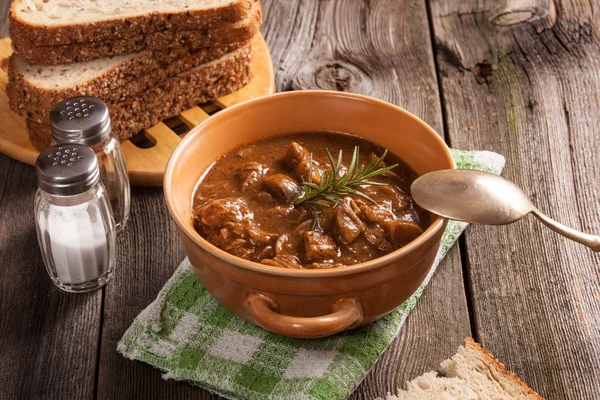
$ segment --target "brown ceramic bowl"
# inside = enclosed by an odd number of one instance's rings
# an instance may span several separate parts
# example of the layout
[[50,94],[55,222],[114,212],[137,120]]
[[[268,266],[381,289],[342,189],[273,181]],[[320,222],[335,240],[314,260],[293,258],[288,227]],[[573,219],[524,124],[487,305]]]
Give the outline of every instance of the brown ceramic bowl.
[[435,170],[455,168],[448,148],[434,130],[412,114],[385,102],[359,95],[322,91],[301,91],[277,94],[252,100],[223,110],[193,129],[173,152],[165,172],[164,191],[167,205],[183,240],[188,257],[202,283],[221,304],[241,317],[254,322],[270,331],[287,336],[304,338],[325,336],[372,322],[390,312],[404,302],[422,283],[433,263],[447,220],[433,216],[430,227],[413,242],[385,256],[363,263],[338,269],[308,270],[278,268],[248,261],[226,253],[205,240],[194,230],[191,211],[192,197],[198,180],[217,158],[239,146],[261,138],[297,132],[334,131],[351,133],[367,139],[385,148],[403,160],[419,175]]

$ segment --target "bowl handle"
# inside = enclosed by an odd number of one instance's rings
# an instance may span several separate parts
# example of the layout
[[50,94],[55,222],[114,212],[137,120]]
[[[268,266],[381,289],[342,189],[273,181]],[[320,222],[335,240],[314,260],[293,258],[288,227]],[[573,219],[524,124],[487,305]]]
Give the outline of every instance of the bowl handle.
[[355,326],[358,326],[363,319],[363,314],[361,305],[357,298],[351,297],[344,298],[335,302],[332,307],[332,313],[327,315],[316,317],[297,317],[280,314],[278,304],[271,298],[265,295],[258,293],[250,293],[247,300],[247,306],[251,315],[257,324],[266,329],[272,332],[286,336],[298,338],[316,338],[331,335]]

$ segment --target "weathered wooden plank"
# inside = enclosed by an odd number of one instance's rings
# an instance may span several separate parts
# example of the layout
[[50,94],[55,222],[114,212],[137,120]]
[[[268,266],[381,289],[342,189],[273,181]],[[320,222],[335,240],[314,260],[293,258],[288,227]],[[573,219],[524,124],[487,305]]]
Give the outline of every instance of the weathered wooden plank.
[[456,342],[469,335],[468,318],[465,314],[465,295],[462,290],[463,284],[460,257],[457,246],[442,263],[406,322],[399,335],[380,359],[351,398],[369,400],[384,396],[387,392],[394,393],[408,381],[428,371],[437,369],[441,361],[451,356],[461,344]]
[[120,235],[118,243],[118,266],[113,282],[107,285],[105,294],[104,317],[98,379],[97,399],[134,398],[184,398],[197,399],[210,398],[209,394],[190,385],[161,379],[161,372],[144,363],[128,360],[116,351],[118,342],[137,314],[156,298],[158,292],[185,256],[182,244],[166,208],[161,189],[134,187],[132,193],[132,203],[130,223],[126,230]]
[[35,230],[33,210],[33,200],[36,187],[34,169],[0,154],[0,170],[2,174],[0,181],[0,254],[2,261],[0,273],[0,397],[6,399],[49,398],[92,398],[94,391],[97,348],[100,322],[102,291],[85,294],[66,294],[54,286],[45,269],[38,247]]
[[11,2],[11,0],[0,0],[0,38],[7,36],[8,36],[8,18],[9,6]]
[[[597,128],[599,121],[600,55],[600,32],[596,4],[574,0],[554,4],[550,1],[528,1],[522,7],[516,2],[472,1],[431,1],[431,9],[448,129],[452,145],[457,147],[491,149],[507,156],[506,176],[524,188],[541,210],[574,227],[598,233],[600,222],[600,134]],[[474,317],[479,338],[487,348],[542,395],[548,398],[596,399],[600,390],[600,305],[597,300],[600,289],[600,256],[549,231],[531,217],[514,225],[505,227],[471,227],[466,237],[470,279],[474,300]]]
[[[45,270],[38,248],[33,215],[33,199],[36,188],[34,169],[0,154],[0,169],[2,176],[0,184],[0,253],[3,263],[0,273],[0,372],[0,386],[2,390],[2,398],[37,398],[54,399],[77,398],[93,398],[95,389],[97,350],[99,339],[102,291],[78,295],[63,293],[53,285]],[[10,0],[0,0],[0,38],[8,34],[7,14]]]

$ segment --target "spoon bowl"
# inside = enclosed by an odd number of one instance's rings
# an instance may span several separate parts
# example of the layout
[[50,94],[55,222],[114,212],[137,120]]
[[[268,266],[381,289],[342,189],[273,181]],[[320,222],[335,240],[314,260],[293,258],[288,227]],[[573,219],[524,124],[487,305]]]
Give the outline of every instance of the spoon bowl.
[[570,239],[590,247],[594,251],[600,251],[600,236],[586,234],[566,226],[541,213],[532,203],[528,196],[515,184],[497,175],[485,172],[470,170],[440,170],[423,175],[415,180],[411,186],[411,196],[419,206],[435,214],[454,220],[484,225],[503,225],[512,223],[524,217],[528,214],[533,214],[545,225],[556,232]]
[[530,200],[521,189],[511,182],[497,175],[473,170],[443,170],[421,176],[412,183],[411,194],[416,203],[423,208],[442,216],[450,219],[484,225],[502,225],[512,223],[522,218],[535,209]]

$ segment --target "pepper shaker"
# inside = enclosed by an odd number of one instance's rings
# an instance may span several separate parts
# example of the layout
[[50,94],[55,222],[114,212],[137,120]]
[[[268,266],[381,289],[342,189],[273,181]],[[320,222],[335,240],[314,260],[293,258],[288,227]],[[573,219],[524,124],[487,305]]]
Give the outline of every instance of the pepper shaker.
[[96,97],[82,96],[61,101],[54,106],[50,114],[51,131],[53,139],[53,144],[77,144],[90,147],[97,154],[100,172],[100,178],[107,191],[115,221],[117,233],[123,230],[129,217],[130,201],[130,185],[124,157],[120,143],[111,133],[111,125],[109,111],[105,103]]
[[38,184],[34,208],[38,241],[46,269],[55,285],[61,289],[70,292],[86,292],[100,288],[109,281],[115,266],[115,223],[104,187],[100,181],[99,167],[96,155],[90,148],[79,145],[64,145],[51,147],[41,152],[36,161],[36,173]]

